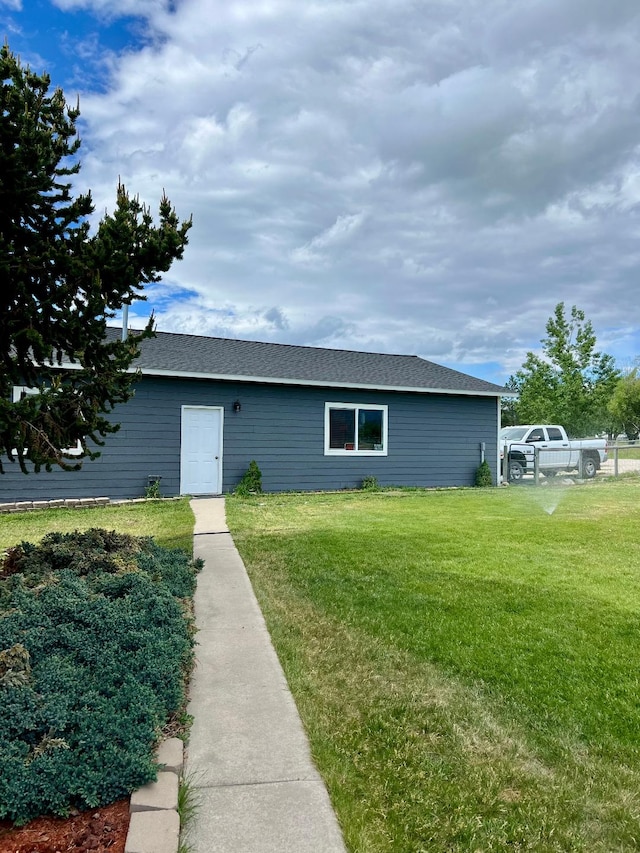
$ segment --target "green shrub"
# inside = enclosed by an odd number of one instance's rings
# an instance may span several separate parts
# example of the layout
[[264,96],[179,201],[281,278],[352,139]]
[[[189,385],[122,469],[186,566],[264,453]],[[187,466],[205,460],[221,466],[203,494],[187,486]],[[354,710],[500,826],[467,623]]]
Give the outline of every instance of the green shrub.
[[379,483],[376,477],[371,475],[368,475],[363,478],[361,482],[361,489],[363,490],[376,491],[380,489]]
[[491,470],[486,460],[484,460],[480,465],[476,471],[475,478],[475,487],[488,487],[493,485]]
[[185,615],[181,599],[192,593],[198,567],[182,551],[163,551],[151,541],[93,529],[85,533],[47,536],[39,547],[24,542],[11,556],[9,571],[0,576],[4,604],[0,617],[0,707],[0,817],[23,823],[42,813],[66,814],[71,808],[93,808],[114,801],[155,778],[153,748],[163,726],[184,702],[184,683],[192,661],[192,627]]
[[144,496],[148,499],[158,499],[162,498],[160,487],[160,479],[152,479],[145,488],[145,492]]
[[136,557],[144,547],[148,547],[151,540],[96,528],[92,528],[84,532],[60,533],[51,533],[45,536],[39,544],[24,542],[9,551],[0,574],[0,578],[19,573],[29,586],[35,586],[50,578],[53,573],[68,570],[80,576],[95,575],[102,573],[113,573],[136,568]]
[[[0,580],[19,574],[24,584],[31,588],[51,580],[54,575],[65,570],[85,578],[92,583],[103,576],[139,571],[145,571],[155,580],[167,584],[172,594],[178,597],[191,596],[195,589],[195,575],[202,565],[202,560],[189,561],[182,550],[161,548],[151,538],[137,537],[102,529],[92,528],[84,532],[52,533],[45,536],[37,546],[26,541],[9,551],[0,572]],[[0,607],[9,587],[0,585]]]
[[233,492],[238,495],[244,497],[253,494],[262,492],[262,475],[260,469],[255,460],[251,460],[247,470]]
[[0,651],[0,687],[17,687],[28,683],[31,674],[30,657],[28,652],[21,643],[17,643],[10,648]]

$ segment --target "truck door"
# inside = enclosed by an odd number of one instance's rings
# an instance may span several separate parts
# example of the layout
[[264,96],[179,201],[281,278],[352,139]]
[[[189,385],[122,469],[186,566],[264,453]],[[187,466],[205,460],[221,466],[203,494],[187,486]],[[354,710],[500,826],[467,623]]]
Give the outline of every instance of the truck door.
[[541,448],[548,448],[551,452],[544,454],[544,462],[542,452],[540,462],[542,468],[545,465],[555,467],[561,469],[569,467],[571,463],[571,456],[569,443],[566,439],[561,430],[556,427],[546,427],[547,440],[540,445]]

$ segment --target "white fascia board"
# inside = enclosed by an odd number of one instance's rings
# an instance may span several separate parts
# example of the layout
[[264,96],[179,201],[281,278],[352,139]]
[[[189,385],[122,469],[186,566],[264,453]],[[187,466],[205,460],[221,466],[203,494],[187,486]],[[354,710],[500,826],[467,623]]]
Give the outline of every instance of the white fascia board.
[[[498,392],[448,389],[444,388],[429,388],[409,386],[376,385],[361,383],[312,380],[208,373],[141,367],[129,367],[127,373],[140,373],[146,376],[154,376],[172,378],[181,378],[235,382],[337,388],[342,388],[373,391],[408,392],[412,393],[483,397],[502,397]],[[64,369],[79,370],[83,368],[77,363],[64,362],[60,367]]]
[[360,383],[296,379],[224,374],[219,374],[159,369],[142,368],[130,369],[130,373],[139,370],[143,375],[167,377],[226,381],[235,382],[319,387],[356,389],[371,391],[386,391],[453,395],[499,397],[498,392],[416,387],[412,386],[396,386]]

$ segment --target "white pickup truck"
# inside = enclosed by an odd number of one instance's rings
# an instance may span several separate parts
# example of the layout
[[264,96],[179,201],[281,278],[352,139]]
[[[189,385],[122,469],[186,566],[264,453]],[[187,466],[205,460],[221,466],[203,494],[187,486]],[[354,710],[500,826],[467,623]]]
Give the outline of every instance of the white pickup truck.
[[526,472],[533,473],[535,469],[535,454],[538,450],[538,470],[548,477],[553,477],[559,472],[563,472],[582,469],[582,477],[593,478],[600,467],[607,459],[607,445],[605,439],[569,440],[564,427],[557,425],[521,425],[502,428],[500,435],[501,453],[508,453],[508,481],[520,481]]

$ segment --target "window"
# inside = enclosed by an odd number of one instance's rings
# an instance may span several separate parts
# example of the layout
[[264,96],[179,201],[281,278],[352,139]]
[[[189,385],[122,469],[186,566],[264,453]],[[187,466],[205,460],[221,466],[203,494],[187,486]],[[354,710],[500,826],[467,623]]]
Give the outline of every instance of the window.
[[325,403],[325,455],[387,455],[387,421],[388,407],[381,405],[363,405],[347,403]]
[[39,393],[39,389],[27,386],[13,386],[12,399],[13,403],[18,402],[26,396],[35,395]]
[[558,428],[554,427],[548,427],[547,429],[548,437],[550,441],[563,441],[564,439],[562,433]]
[[521,441],[526,433],[527,429],[526,427],[510,427],[508,428],[503,428],[500,433],[500,438],[512,441]]
[[[13,386],[12,395],[12,401],[15,403],[27,396],[35,395],[39,393],[39,389],[37,388],[26,386]],[[83,448],[79,439],[73,448],[64,448],[61,452],[66,456],[80,456],[83,452]],[[15,456],[17,454],[17,450],[13,450]],[[26,449],[23,453],[26,454]]]

